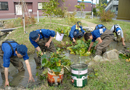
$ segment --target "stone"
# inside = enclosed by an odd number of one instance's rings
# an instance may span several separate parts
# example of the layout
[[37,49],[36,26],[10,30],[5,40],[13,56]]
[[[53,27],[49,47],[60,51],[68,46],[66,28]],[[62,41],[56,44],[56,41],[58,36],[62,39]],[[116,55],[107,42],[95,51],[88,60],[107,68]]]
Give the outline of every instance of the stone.
[[94,63],[94,61],[92,61],[88,63],[88,66],[92,66]]
[[92,59],[97,62],[99,61],[103,61],[103,57],[99,55],[97,55]]
[[103,54],[103,58],[110,60],[119,60],[119,52],[115,49],[108,51]]
[[84,27],[82,28],[86,31],[92,32],[94,29],[94,27]]

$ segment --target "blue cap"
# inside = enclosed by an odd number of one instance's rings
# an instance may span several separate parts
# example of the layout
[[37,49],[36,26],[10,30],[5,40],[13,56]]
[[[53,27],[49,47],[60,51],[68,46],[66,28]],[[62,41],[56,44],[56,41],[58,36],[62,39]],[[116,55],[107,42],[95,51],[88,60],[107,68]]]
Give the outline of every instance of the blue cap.
[[18,53],[24,56],[25,54],[26,56],[27,51],[27,47],[25,45],[21,44],[22,45],[18,45],[16,46],[17,50]]
[[29,38],[30,37],[34,42],[38,37],[38,32],[37,31],[34,31],[30,32]]

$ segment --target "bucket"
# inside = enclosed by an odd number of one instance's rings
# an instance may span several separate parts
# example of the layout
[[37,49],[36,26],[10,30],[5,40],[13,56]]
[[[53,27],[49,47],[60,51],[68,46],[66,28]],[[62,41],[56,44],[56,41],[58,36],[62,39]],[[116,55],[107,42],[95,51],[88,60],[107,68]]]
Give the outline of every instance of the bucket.
[[55,75],[49,68],[48,71],[48,76],[47,81],[48,79],[48,85],[51,86],[55,85],[56,86],[60,85],[62,82],[64,73],[64,69],[61,69],[61,71],[59,75]]
[[61,34],[57,32],[56,37],[57,42],[58,41],[62,41],[64,34]]
[[88,71],[88,65],[86,64],[81,63],[79,64],[75,64],[71,65],[71,74],[72,82],[73,86],[78,87],[85,87],[83,86],[87,85],[87,81]]

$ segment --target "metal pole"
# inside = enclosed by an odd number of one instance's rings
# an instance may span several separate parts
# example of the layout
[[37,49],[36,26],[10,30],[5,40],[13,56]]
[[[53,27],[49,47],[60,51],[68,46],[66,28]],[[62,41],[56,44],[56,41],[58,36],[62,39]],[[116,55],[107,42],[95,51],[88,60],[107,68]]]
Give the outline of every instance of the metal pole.
[[93,0],[92,1],[92,11],[91,9],[92,15],[92,20],[93,18]]
[[24,0],[22,0],[22,14],[23,18],[21,19],[23,19],[23,23],[24,33],[26,33],[25,28],[25,20],[24,7]]
[[37,22],[39,22],[39,11],[37,9]]

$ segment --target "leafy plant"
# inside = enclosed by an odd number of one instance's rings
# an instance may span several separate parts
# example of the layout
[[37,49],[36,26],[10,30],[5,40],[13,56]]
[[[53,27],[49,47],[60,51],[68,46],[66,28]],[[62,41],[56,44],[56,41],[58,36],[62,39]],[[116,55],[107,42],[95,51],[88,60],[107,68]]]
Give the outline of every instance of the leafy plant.
[[96,17],[97,15],[97,13],[96,8],[93,8],[93,12]]
[[98,4],[96,4],[97,12],[98,15],[100,16],[103,12],[103,11],[107,5],[106,3],[101,3],[101,2]]
[[[85,42],[82,40],[77,40],[77,44],[74,46],[67,47],[68,50],[70,50],[70,54],[77,54],[81,56],[89,56],[90,54],[91,53],[87,52],[90,44],[91,42],[91,40],[90,40],[86,42]],[[90,52],[94,54],[96,50],[93,48],[92,48]],[[95,43],[93,47],[97,46],[96,45]]]
[[119,54],[119,58],[122,59],[128,59],[130,57],[128,57],[124,54]]
[[51,71],[52,69],[52,72],[56,74],[57,75],[58,75],[63,67],[71,65],[71,61],[66,57],[63,55],[59,55],[61,54],[54,52],[56,53],[50,53],[52,54],[48,57],[45,55],[41,56],[42,62],[42,66],[50,68]]
[[67,36],[69,35],[69,32],[71,28],[69,26],[67,27],[60,28],[59,26],[56,30],[58,32]]

